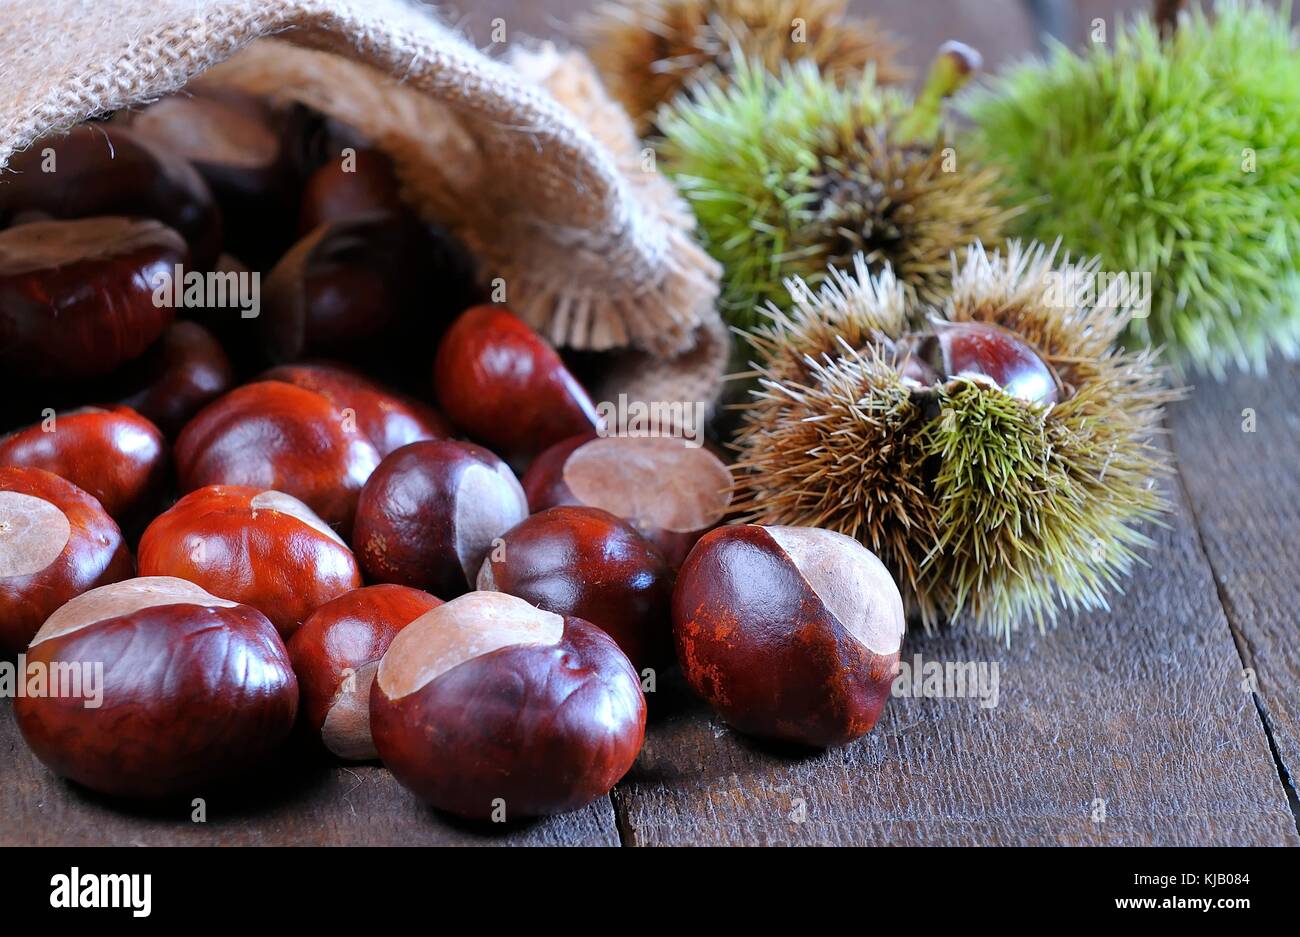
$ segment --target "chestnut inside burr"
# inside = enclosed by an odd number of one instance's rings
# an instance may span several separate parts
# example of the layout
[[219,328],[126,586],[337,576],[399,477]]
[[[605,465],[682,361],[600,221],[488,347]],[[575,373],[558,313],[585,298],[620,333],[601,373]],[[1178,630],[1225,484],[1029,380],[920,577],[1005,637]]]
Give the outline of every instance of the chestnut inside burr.
[[555,645],[563,636],[564,620],[559,615],[539,609],[516,597],[496,592],[472,592],[433,609],[411,623],[397,635],[381,662],[377,677],[379,689],[391,699],[399,699],[417,691],[458,665],[506,647],[521,645]]
[[896,355],[900,374],[907,384],[919,391],[942,382],[959,379],[969,379],[997,388],[1012,396],[1032,404],[1049,405],[1059,402],[1063,395],[1063,385],[1055,370],[1038,350],[1022,337],[999,325],[987,322],[934,320],[928,332],[908,334],[891,344]]
[[20,577],[40,572],[56,560],[66,547],[71,537],[71,526],[66,514],[55,505],[41,498],[13,491],[0,491],[0,578]]

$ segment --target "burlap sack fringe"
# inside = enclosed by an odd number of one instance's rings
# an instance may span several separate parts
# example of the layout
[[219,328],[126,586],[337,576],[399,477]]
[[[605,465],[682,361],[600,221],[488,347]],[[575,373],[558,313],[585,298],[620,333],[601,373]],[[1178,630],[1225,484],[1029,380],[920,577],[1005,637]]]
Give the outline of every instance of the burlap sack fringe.
[[714,307],[720,271],[691,238],[692,217],[666,180],[647,168],[627,117],[611,103],[584,57],[545,46],[516,50],[506,62],[486,57],[420,7],[398,0],[282,0],[51,0],[41,4],[7,4],[0,13],[0,164],[47,132],[66,129],[91,116],[139,104],[177,90],[198,76],[308,103],[356,125],[394,156],[412,204],[456,230],[479,258],[485,279],[503,278],[511,308],[555,343],[582,350],[629,350],[610,389],[642,400],[713,400],[725,363],[726,336]]

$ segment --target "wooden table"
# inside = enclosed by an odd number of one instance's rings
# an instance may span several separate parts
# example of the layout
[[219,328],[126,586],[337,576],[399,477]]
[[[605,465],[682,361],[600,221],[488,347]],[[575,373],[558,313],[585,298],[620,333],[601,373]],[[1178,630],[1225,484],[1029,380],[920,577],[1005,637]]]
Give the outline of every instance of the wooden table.
[[[1246,376],[1203,385],[1169,413],[1169,440],[1180,469],[1169,485],[1178,510],[1153,534],[1157,544],[1110,612],[1065,617],[1053,633],[1021,633],[1010,650],[967,630],[908,636],[904,659],[996,662],[1000,676],[998,706],[986,709],[972,699],[894,699],[873,734],[846,748],[809,756],[759,745],[728,730],[670,677],[655,695],[647,744],[636,766],[610,796],[575,814],[497,828],[466,825],[421,807],[379,766],[340,766],[297,752],[259,776],[256,792],[210,798],[205,823],[192,822],[190,809],[133,813],[58,781],[35,760],[17,734],[10,701],[0,701],[0,844],[559,844],[592,845],[830,843],[841,844],[1300,844],[1294,777],[1300,769],[1300,409],[1300,365],[1275,362],[1268,379]],[[879,5],[892,29],[926,35],[959,24],[1028,44],[1029,31],[974,12],[974,4],[955,1],[951,18],[937,24],[912,2]],[[580,0],[519,7],[522,32],[560,31]],[[476,3],[471,27],[515,10],[515,0]],[[1255,413],[1256,432],[1243,432],[1243,412]]]
[[[999,664],[998,706],[984,709],[976,699],[893,699],[874,733],[849,747],[810,756],[764,746],[729,731],[670,676],[654,698],[646,747],[633,770],[609,797],[573,814],[520,825],[484,828],[460,823],[420,806],[378,766],[339,766],[298,752],[257,778],[257,792],[209,798],[206,823],[194,823],[189,807],[156,813],[132,812],[59,781],[34,759],[18,735],[9,700],[0,703],[0,844],[575,844],[589,845],[833,843],[838,844],[1300,844],[1294,782],[1300,764],[1300,426],[1300,365],[1276,362],[1267,379],[1246,376],[1200,386],[1169,414],[1170,442],[1180,467],[1170,489],[1178,505],[1140,571],[1109,612],[1066,617],[1052,633],[1021,633],[1010,650],[966,629],[908,636],[903,657]],[[1255,412],[1256,432],[1241,430],[1245,410]]]

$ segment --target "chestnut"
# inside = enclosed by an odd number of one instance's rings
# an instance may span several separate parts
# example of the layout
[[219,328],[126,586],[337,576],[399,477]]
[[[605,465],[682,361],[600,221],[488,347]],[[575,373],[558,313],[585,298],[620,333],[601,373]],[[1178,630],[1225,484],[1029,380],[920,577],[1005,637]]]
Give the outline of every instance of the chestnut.
[[91,589],[128,578],[133,574],[133,560],[119,529],[94,498],[63,478],[38,468],[0,468],[0,652],[22,651],[48,617],[66,602]]
[[359,372],[342,366],[319,363],[304,363],[274,367],[263,374],[260,379],[283,381],[324,395],[341,411],[351,410],[355,414],[358,427],[372,443],[382,457],[411,442],[452,436],[452,429],[432,407],[373,382]]
[[569,371],[553,348],[505,307],[482,305],[467,310],[450,327],[438,347],[434,371],[435,394],[442,412],[467,435],[497,452],[513,464],[521,464],[548,447],[571,436],[598,430],[602,425],[590,398]]
[[119,402],[135,410],[155,424],[168,438],[174,438],[188,421],[205,405],[230,390],[234,382],[233,367],[220,342],[203,326],[189,321],[179,321],[172,324],[159,340],[131,370],[131,375],[124,385],[119,387]]
[[302,502],[282,492],[251,487],[213,485],[191,492],[151,523],[141,538],[138,556],[140,575],[174,577],[194,582],[214,594],[259,609],[286,639],[322,604],[363,585],[358,565],[344,541]]
[[475,592],[428,611],[397,634],[381,662],[371,690],[371,728],[379,756],[398,781],[434,807],[470,818],[508,819],[574,810],[607,793],[632,765],[643,742],[646,708],[635,671],[610,637],[584,620],[552,614],[506,594]]
[[198,270],[210,270],[222,248],[221,214],[206,183],[187,160],[121,126],[96,123],[80,125],[66,134],[47,136],[13,157],[8,167],[12,172],[0,186],[0,226],[11,223],[16,215],[31,214],[57,219],[89,218],[99,216],[126,216],[156,220],[178,232],[189,245],[190,260]]
[[231,89],[194,85],[181,94],[166,97],[125,118],[136,137],[158,145],[188,160],[205,180],[221,211],[225,246],[258,268],[273,263],[293,240],[292,215],[296,198],[296,179],[281,151],[283,122],[266,100]]
[[442,602],[425,592],[393,584],[379,584],[349,592],[318,607],[288,641],[289,656],[299,681],[301,711],[309,726],[330,752],[342,759],[360,761],[377,759],[370,727],[370,690],[381,659],[399,630]]
[[209,793],[210,786],[245,773],[278,748],[292,728],[297,708],[297,684],[282,641],[268,620],[256,609],[210,595],[193,583],[164,577],[132,579],[92,590],[60,607],[44,624],[28,649],[28,664],[43,664],[48,671],[102,668],[99,700],[67,695],[25,696],[14,701],[19,729],[37,757],[54,772],[100,793],[129,798],[155,798]]
[[298,226],[300,234],[305,234],[322,224],[377,212],[398,213],[406,210],[400,194],[400,186],[392,161],[382,151],[361,147],[345,157],[341,152],[325,162],[309,176],[301,196]]
[[103,407],[86,407],[55,415],[48,425],[44,421],[0,438],[0,465],[39,468],[55,473],[98,499],[103,508],[119,525],[129,526],[154,508],[169,473],[167,445],[158,427],[127,406],[114,405]]
[[425,590],[441,596],[455,596],[472,589],[479,570],[494,540],[528,516],[525,496],[510,468],[490,451],[473,444],[449,440],[418,441],[397,450],[385,458],[361,491],[352,543],[368,581],[391,582]]
[[590,434],[567,439],[546,450],[534,460],[521,481],[533,512],[564,504],[586,505],[606,510],[626,520],[662,550],[671,566],[679,567],[699,537],[722,521],[730,506],[732,478],[728,468],[713,452],[676,437],[595,436]]
[[101,377],[143,354],[174,318],[172,306],[155,302],[155,290],[163,276],[170,278],[187,257],[185,243],[176,232],[154,221],[106,217],[81,220],[34,222],[0,231],[0,365],[17,377],[65,381]]
[[921,361],[944,379],[967,378],[978,380],[1001,389],[1010,395],[1034,404],[1053,404],[1060,399],[1060,382],[1054,370],[1031,345],[1018,335],[996,324],[977,321],[951,321],[937,320],[932,323],[934,334],[919,339],[916,349]]
[[484,561],[476,581],[479,591],[503,591],[561,616],[585,619],[610,634],[637,669],[659,666],[673,659],[670,621],[673,573],[660,551],[625,522],[606,511],[585,507],[556,507],[532,515],[504,534],[501,542]]
[[182,431],[175,444],[175,461],[181,490],[190,491],[208,485],[246,485],[279,490],[298,498],[346,537],[350,531],[360,489],[381,460],[378,451],[350,417],[334,405],[326,395],[279,381],[261,381],[239,387],[203,408]]
[[744,525],[719,528],[701,538],[680,570],[673,598],[673,627],[679,663],[690,686],[737,730],[757,736],[815,747],[842,745],[865,734],[874,726],[890,694],[897,671],[905,614],[899,590],[881,560],[854,539],[820,528]]
[[339,357],[353,360],[371,355],[385,361],[393,355],[386,341],[405,320],[428,317],[430,298],[440,286],[430,282],[429,273],[434,264],[429,234],[418,221],[406,214],[375,213],[323,223],[297,242],[278,262],[263,282],[262,311],[258,323],[267,356],[276,363],[314,356]]

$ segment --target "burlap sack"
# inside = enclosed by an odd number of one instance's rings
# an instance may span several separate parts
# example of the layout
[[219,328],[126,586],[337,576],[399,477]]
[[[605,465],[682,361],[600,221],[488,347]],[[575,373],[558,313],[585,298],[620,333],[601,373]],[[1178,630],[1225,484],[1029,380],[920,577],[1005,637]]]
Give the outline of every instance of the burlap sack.
[[646,401],[714,401],[725,362],[726,335],[714,307],[720,270],[690,238],[691,215],[666,181],[646,166],[627,117],[606,96],[584,56],[543,46],[516,48],[502,60],[487,57],[441,23],[429,8],[395,0],[49,0],[0,5],[0,164],[47,132],[65,129],[93,115],[137,105],[178,89],[196,78],[305,102],[357,126],[396,160],[410,203],[456,232],[478,257],[485,281],[504,277],[510,307],[557,344],[584,350],[618,351],[618,364],[597,397],[610,400],[619,391]]

